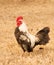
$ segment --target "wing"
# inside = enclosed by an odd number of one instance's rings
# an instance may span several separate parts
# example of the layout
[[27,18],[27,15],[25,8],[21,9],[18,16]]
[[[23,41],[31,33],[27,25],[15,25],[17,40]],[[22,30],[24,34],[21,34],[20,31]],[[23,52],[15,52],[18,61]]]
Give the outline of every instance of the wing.
[[17,41],[21,46],[24,51],[28,51],[28,52],[32,51],[31,45],[31,41],[30,40],[25,34],[25,33],[19,31],[18,28],[16,28],[14,33]]

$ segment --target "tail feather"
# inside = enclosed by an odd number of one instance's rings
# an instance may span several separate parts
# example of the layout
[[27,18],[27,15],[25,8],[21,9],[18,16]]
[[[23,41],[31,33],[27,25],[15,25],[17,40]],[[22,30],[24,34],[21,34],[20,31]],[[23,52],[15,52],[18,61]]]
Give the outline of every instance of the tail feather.
[[50,30],[49,27],[46,27],[44,28],[37,33],[37,35],[40,34],[47,35],[48,34]]
[[36,36],[37,37],[39,38],[39,41],[35,43],[38,44],[46,44],[49,40],[50,39],[48,34],[50,30],[49,27],[46,27],[44,28],[37,33]]

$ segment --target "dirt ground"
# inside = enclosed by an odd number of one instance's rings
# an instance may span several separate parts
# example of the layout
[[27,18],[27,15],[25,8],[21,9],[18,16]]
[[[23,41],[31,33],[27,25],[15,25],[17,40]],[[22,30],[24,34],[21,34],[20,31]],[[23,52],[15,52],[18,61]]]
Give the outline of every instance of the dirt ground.
[[[54,65],[54,1],[52,0],[17,0],[19,1],[15,0],[0,0],[0,65]],[[38,45],[34,48],[33,52],[27,53],[29,52],[23,52],[22,48],[20,46],[17,42],[15,38],[14,33],[16,26],[16,18],[20,15],[22,15],[24,18],[25,22],[27,25],[29,29],[29,31],[30,33],[35,35],[38,31],[44,27],[48,26],[50,29],[49,37],[50,37],[49,43],[48,43],[45,45]],[[39,49],[40,47],[44,49]]]

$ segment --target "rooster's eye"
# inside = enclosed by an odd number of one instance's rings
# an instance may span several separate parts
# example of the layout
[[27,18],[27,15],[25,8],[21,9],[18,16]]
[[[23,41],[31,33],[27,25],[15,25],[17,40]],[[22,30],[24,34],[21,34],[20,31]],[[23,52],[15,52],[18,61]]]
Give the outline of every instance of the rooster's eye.
[[19,21],[17,22],[20,24],[23,22]]
[[19,26],[23,23],[20,21],[18,21],[17,24]]

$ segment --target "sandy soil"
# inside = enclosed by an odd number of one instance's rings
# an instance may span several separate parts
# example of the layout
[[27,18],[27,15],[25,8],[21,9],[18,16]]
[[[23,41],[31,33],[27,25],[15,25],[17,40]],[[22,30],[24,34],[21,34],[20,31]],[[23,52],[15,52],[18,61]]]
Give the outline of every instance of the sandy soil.
[[[0,0],[0,65],[54,65],[54,1],[52,0],[17,0],[19,1],[15,0]],[[36,34],[37,32],[38,31],[44,27],[46,26],[50,27],[50,31],[49,35],[50,39],[49,43],[48,43],[45,45],[39,45],[34,48],[33,52],[30,53],[26,52],[24,53],[20,46],[17,42],[15,38],[14,33],[16,26],[16,17],[20,15],[22,15],[24,18],[25,22],[27,25],[29,29],[29,32],[32,34]],[[39,49],[41,47],[44,49]]]

